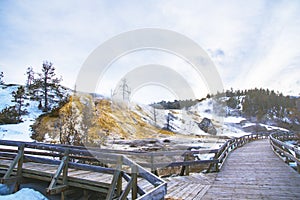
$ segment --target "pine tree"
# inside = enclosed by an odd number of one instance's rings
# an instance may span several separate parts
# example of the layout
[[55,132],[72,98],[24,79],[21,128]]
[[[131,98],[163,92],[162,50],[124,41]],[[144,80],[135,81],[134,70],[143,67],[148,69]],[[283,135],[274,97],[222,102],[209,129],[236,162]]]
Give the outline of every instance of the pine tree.
[[18,113],[15,107],[16,106],[11,106],[4,108],[0,113],[0,125],[5,124],[16,124],[20,122],[19,120]]
[[155,106],[153,106],[153,119],[156,127],[157,123],[157,112]]
[[60,101],[63,96],[63,94],[61,90],[62,88],[60,84],[62,80],[62,79],[57,78],[55,72],[55,68],[51,62],[44,61],[42,68],[42,73],[38,73],[39,78],[35,79],[34,78],[34,83],[31,88],[34,90],[34,99],[40,101],[44,100],[43,111],[47,112],[50,108],[49,103],[53,102],[55,97],[59,97]]
[[27,77],[26,85],[29,89],[31,85],[32,85],[34,81],[34,72],[32,67],[28,67],[25,75],[27,76]]
[[24,86],[19,86],[17,90],[18,91],[13,91],[12,94],[13,100],[11,101],[16,103],[16,105],[15,106],[18,112],[18,120],[21,121],[21,115],[27,112],[25,111],[27,110],[22,110],[22,109],[25,104],[24,105],[24,100],[26,97],[25,93],[25,89]]
[[164,129],[168,130],[169,131],[173,131],[175,129],[171,124],[172,120],[173,122],[175,118],[176,118],[173,114],[169,112],[166,117],[166,121]]
[[3,72],[0,72],[0,84],[4,84],[3,77],[4,79],[4,75]]

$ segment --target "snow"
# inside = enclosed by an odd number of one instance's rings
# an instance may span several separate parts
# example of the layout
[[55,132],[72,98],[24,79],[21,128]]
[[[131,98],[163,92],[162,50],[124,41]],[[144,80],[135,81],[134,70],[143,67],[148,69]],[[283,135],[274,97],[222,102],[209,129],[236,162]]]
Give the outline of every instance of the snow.
[[[156,109],[157,116],[156,117],[157,120],[156,125],[162,128],[166,122],[166,118],[169,112],[173,114],[175,117],[170,123],[171,126],[174,127],[174,132],[180,133],[185,135],[202,136],[210,135],[199,128],[197,123],[200,123],[203,118],[208,118],[213,120],[213,124],[217,125],[218,135],[226,136],[231,137],[240,137],[244,135],[248,135],[250,133],[242,131],[241,126],[235,126],[245,120],[245,118],[238,116],[227,116],[223,118],[223,122],[214,121],[215,116],[213,110],[214,99],[206,99],[187,109],[178,110],[180,109],[164,110]],[[136,108],[137,105],[131,107],[131,109],[138,113],[146,122],[154,125],[153,118],[153,107],[146,105],[138,105],[142,111]],[[243,127],[254,125],[256,123],[246,123]]]
[[246,127],[257,125],[255,123],[248,122],[247,124],[246,122],[243,126],[243,128],[247,128]]
[[30,129],[29,129],[33,122],[29,120],[27,120],[22,123],[18,124],[14,124],[2,125],[0,127],[0,139],[10,140],[21,141],[32,141],[31,137],[30,139],[31,134]]
[[245,132],[242,130],[233,126],[228,125],[224,125],[223,129],[222,130],[222,135],[224,135],[230,137],[240,137],[245,135],[249,135],[249,133],[247,132]]
[[[0,125],[0,139],[20,141],[32,141],[31,137],[30,125],[34,124],[34,120],[42,113],[38,108],[38,102],[32,101],[27,99],[23,102],[26,104],[30,104],[27,107],[23,107],[27,110],[29,114],[22,116],[23,123],[15,124]],[[0,184],[0,200],[44,200],[48,199],[40,193],[32,189],[24,188],[13,194],[10,194],[12,189],[6,186],[7,185]],[[8,86],[0,85],[0,111],[6,107],[14,105],[15,104],[11,102],[12,98],[12,92],[17,90],[18,86]],[[5,149],[5,146],[0,147]]]
[[242,117],[238,117],[228,116],[224,118],[224,122],[229,123],[239,123],[244,120],[246,119]]
[[199,103],[194,106],[192,106],[189,110],[189,111],[199,113],[203,119],[205,117],[211,119],[212,119],[213,109],[213,100],[211,99],[207,99],[209,100],[205,100]]
[[[3,195],[9,194],[11,190],[9,187],[3,184],[0,184],[0,196]],[[1,196],[0,198],[1,200]]]
[[279,130],[287,132],[290,130],[283,128],[275,126],[268,125],[260,123],[259,125],[263,126],[268,130]]
[[[26,104],[30,104],[28,106],[24,107],[28,112],[30,114],[22,116],[23,123],[16,124],[0,125],[0,139],[10,140],[21,141],[32,141],[31,137],[30,139],[31,134],[30,127],[34,122],[34,120],[43,112],[38,109],[38,102],[34,101],[29,101],[31,100],[27,99],[23,102]],[[17,90],[18,86],[5,86],[1,85],[0,88],[0,107],[1,111],[4,107],[15,105],[13,104],[15,103],[11,102],[12,98],[12,97],[11,93]]]
[[47,200],[47,198],[40,193],[32,189],[28,188],[23,188],[15,193],[13,194],[8,194],[10,189],[5,185],[0,184],[0,199],[3,200]]

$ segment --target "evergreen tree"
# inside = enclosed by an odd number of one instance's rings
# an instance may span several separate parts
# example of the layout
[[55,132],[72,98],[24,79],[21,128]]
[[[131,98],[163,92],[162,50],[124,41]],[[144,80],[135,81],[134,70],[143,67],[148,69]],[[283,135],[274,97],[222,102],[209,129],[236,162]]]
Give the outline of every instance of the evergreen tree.
[[57,78],[55,72],[55,68],[51,62],[44,61],[42,68],[42,73],[38,73],[39,78],[35,79],[34,78],[34,83],[31,88],[34,92],[34,99],[40,101],[44,100],[43,111],[47,112],[50,108],[49,103],[54,102],[55,97],[59,97],[60,101],[63,96],[63,94],[61,90],[62,88],[60,84],[62,80],[62,79]]
[[29,89],[30,87],[34,82],[34,72],[32,67],[28,67],[26,73],[27,78],[26,83],[26,85]]
[[12,94],[13,100],[11,101],[16,103],[15,107],[18,113],[18,121],[21,121],[21,115],[26,113],[26,110],[22,110],[22,108],[25,104],[24,105],[24,100],[26,97],[25,93],[25,89],[24,86],[19,86],[17,90],[18,91],[13,91]]
[[155,124],[156,127],[157,124],[157,112],[155,107],[153,105],[153,120]]
[[4,75],[3,72],[0,72],[0,84],[4,84],[3,77],[4,79]]
[[11,107],[7,107],[3,109],[0,113],[0,122],[1,126],[3,124],[16,124],[20,122],[19,119],[17,109],[16,110],[15,106],[9,106]]
[[226,102],[228,106],[229,107],[233,109],[236,109],[239,103],[239,101],[235,98],[237,97],[231,96]]
[[173,122],[175,118],[176,118],[173,114],[169,112],[166,116],[166,121],[164,129],[168,130],[169,131],[173,131],[175,129],[171,124],[172,120]]

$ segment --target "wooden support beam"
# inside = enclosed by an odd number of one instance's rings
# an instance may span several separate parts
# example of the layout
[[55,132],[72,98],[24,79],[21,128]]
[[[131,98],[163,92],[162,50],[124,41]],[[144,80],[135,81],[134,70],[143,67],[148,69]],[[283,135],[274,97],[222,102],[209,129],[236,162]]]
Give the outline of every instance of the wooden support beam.
[[[51,194],[63,193],[67,192],[68,186],[73,187],[78,187],[84,189],[104,192],[109,194],[108,199],[124,197],[127,198],[130,192],[132,195],[131,199],[136,199],[140,196],[144,196],[146,198],[148,192],[143,191],[138,185],[138,178],[139,176],[155,186],[151,191],[152,194],[166,195],[166,188],[160,187],[167,184],[163,180],[149,172],[139,165],[123,155],[99,152],[94,152],[97,158],[106,160],[110,160],[110,162],[117,163],[117,169],[110,168],[72,162],[69,162],[68,152],[59,160],[53,158],[60,156],[67,149],[71,148],[70,155],[80,161],[86,159],[90,159],[91,153],[87,149],[74,147],[74,148],[61,145],[52,145],[37,143],[33,143],[9,141],[2,141],[1,139],[0,144],[16,147],[16,146],[21,145],[20,150],[17,155],[15,148],[10,149],[6,152],[1,150],[0,155],[4,155],[8,158],[11,158],[8,169],[5,174],[7,181],[18,181],[20,177],[11,177],[11,175],[17,175],[22,176],[25,178],[31,178],[39,180],[50,181],[47,192]],[[85,179],[78,179],[75,177],[68,177],[68,168],[72,168],[72,170],[87,170],[93,172],[97,172],[105,174],[114,174],[111,186],[110,184],[103,182],[98,182]],[[40,165],[36,163],[42,163],[42,165],[50,165],[56,170],[53,175],[49,172],[33,168],[26,168],[30,165]],[[184,165],[182,166],[198,165],[199,163],[216,162],[214,161],[198,161],[194,164],[192,160],[187,162],[176,163],[171,165],[177,166]],[[126,174],[122,171],[122,166],[123,164],[131,167],[131,171],[130,176]],[[180,151],[192,156],[196,152],[213,152],[218,150],[205,150],[203,151]],[[122,191],[122,184],[123,178],[128,181],[128,183],[124,191]],[[23,160],[29,162],[22,171]],[[179,151],[171,152],[171,154],[178,155]],[[155,170],[161,166],[154,166],[153,162],[152,166]],[[43,150],[41,151],[30,151],[30,147],[32,149]],[[25,155],[24,155],[24,144],[27,150]],[[164,152],[161,152],[162,156],[166,156]],[[138,153],[140,157],[145,155]],[[65,198],[63,194],[61,199]],[[42,157],[37,155],[43,155]]]
[[[68,163],[68,159],[69,159],[68,155],[68,151],[66,151],[65,155],[62,159],[60,165],[59,165],[57,170],[52,179],[48,188],[47,189],[47,193],[50,194],[55,194],[63,192],[67,187],[67,179]],[[57,186],[57,183],[62,172],[63,172],[63,185],[61,186]],[[62,193],[62,198],[64,199],[63,195]]]
[[[131,178],[128,174],[124,173],[122,174],[124,179],[128,182],[132,181],[131,180]],[[138,192],[138,194],[143,195],[146,193],[141,187],[137,186]],[[131,190],[131,187],[130,188]]]
[[132,198],[133,200],[137,199],[137,183],[138,171],[138,167],[135,165],[134,164],[131,168],[132,185],[132,189],[131,194],[132,192]]
[[[10,165],[8,169],[5,174],[1,180],[1,183],[10,183],[14,182],[15,184],[14,192],[15,190],[15,192],[19,190],[19,186],[22,176],[22,169],[24,153],[24,145],[20,145],[18,148],[18,153],[15,157],[13,161]],[[12,174],[16,166],[17,166],[17,168],[16,177],[11,177]]]
[[[122,192],[122,175],[118,176],[117,182],[116,191],[117,196],[120,196]],[[122,171],[123,157],[124,156],[119,156],[117,163],[117,170]]]
[[151,169],[151,173],[155,174],[156,172],[156,168],[154,166],[154,154],[152,153],[151,152],[150,157]]
[[[67,159],[63,162],[65,163],[63,169],[63,186],[64,186],[68,186],[68,171],[69,155],[69,149],[66,149],[64,155],[64,157]],[[66,196],[64,191],[68,188],[66,187],[65,188],[65,189],[61,191],[61,200],[64,200]]]
[[131,178],[125,188],[119,199],[122,200],[126,200],[131,188],[132,188],[132,185],[133,179]]
[[[297,164],[297,172],[300,173],[300,164],[299,163],[295,163]],[[300,156],[296,151],[295,155],[298,160],[300,160]]]
[[22,170],[24,158],[24,145],[22,145],[18,147],[18,155],[20,155],[20,157],[17,164],[17,171],[16,175],[18,178],[16,182],[14,191],[16,192],[18,191],[20,186],[20,182],[19,181],[22,176]]
[[9,177],[11,178],[1,179],[0,182],[2,184],[11,184],[15,183],[19,181],[21,181],[21,177]]
[[110,200],[113,199],[115,191],[116,188],[116,194],[118,197],[121,193],[122,189],[122,171],[123,157],[121,154],[117,159],[117,163],[116,170],[115,170],[112,182],[107,195],[106,198],[106,200]]
[[[52,195],[62,193],[68,189],[68,185],[58,185],[60,186],[56,186],[50,190],[48,188],[47,190],[47,194]],[[66,197],[63,195],[62,198],[63,199]]]
[[117,170],[116,170],[114,174],[112,182],[110,187],[108,191],[108,193],[106,197],[106,200],[112,200],[114,197],[115,190],[120,174],[121,176],[121,171]]
[[3,179],[5,179],[9,178],[12,173],[14,168],[15,168],[18,163],[19,159],[21,158],[21,154],[18,153],[16,157],[14,159],[7,171],[3,177]]
[[49,191],[56,186],[58,180],[60,175],[63,170],[64,166],[65,166],[67,157],[63,157],[59,166],[57,170],[52,179],[47,191],[49,190]]

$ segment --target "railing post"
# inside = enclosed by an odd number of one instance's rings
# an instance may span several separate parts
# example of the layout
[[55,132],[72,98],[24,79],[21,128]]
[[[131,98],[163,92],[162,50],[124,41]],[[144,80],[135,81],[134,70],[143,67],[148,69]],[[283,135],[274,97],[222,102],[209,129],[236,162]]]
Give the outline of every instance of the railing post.
[[288,151],[288,148],[287,151],[285,147],[281,145],[281,149],[283,150],[282,155],[285,159],[285,163],[289,165],[289,158],[286,156],[285,156],[284,152]]
[[[117,188],[116,190],[117,196],[120,196],[122,192],[122,174],[121,174],[118,178],[117,183]],[[119,156],[121,157],[118,157],[117,166],[117,170],[120,170],[121,172],[122,173],[122,172],[123,156]]]
[[[300,163],[299,165],[297,161],[296,165],[297,163],[297,172],[300,173]],[[300,155],[295,151],[296,158],[299,159],[300,159]]]
[[[222,163],[222,160],[218,160],[218,162],[216,162],[214,166],[215,168],[215,172],[219,172],[219,162]],[[215,155],[214,159],[219,159],[219,157],[222,152],[220,153],[221,152],[217,152]]]
[[[189,176],[190,170],[190,166],[188,165],[186,165],[185,171],[185,175],[188,176]],[[187,155],[186,153],[184,160],[185,161],[189,161],[189,157],[190,158],[188,153]]]
[[137,199],[137,183],[138,169],[136,165],[133,165],[131,169],[132,183],[132,189],[131,194],[132,192],[132,198],[133,200]]
[[[66,156],[65,164],[63,170],[63,185],[68,185],[68,170],[69,154],[69,149],[66,149],[64,155],[65,158]],[[61,200],[64,200],[65,198],[65,191],[62,191],[61,194]]]
[[235,150],[237,146],[237,142],[236,139],[234,139],[233,144],[233,150]]
[[20,181],[22,174],[22,169],[24,158],[24,144],[22,144],[22,145],[18,147],[18,154],[20,155],[20,159],[18,160],[17,169],[17,177],[15,187],[15,192],[19,190],[20,185]]
[[[190,170],[190,166],[188,165],[182,165],[181,172],[180,171],[180,176],[182,176],[187,175],[188,177]],[[190,154],[186,153],[184,155],[184,162],[187,161],[189,161],[189,155]]]
[[151,173],[156,174],[154,175],[158,175],[157,169],[155,168],[154,163],[154,156],[152,152],[151,153],[150,157],[151,167]]
[[122,170],[121,166],[123,163],[123,157],[121,154],[119,157],[118,155],[116,167],[113,177],[112,182],[109,188],[106,198],[106,200],[111,200],[114,198],[115,190],[117,193],[121,193],[120,191],[122,188]]

